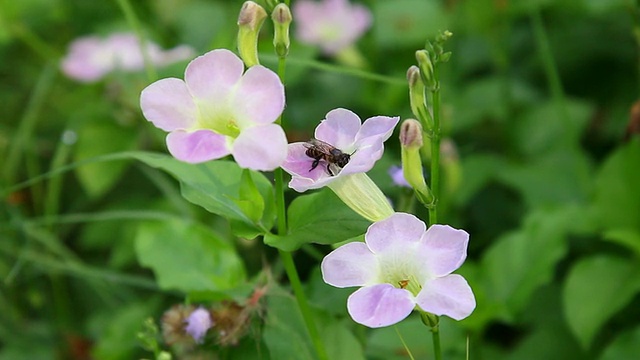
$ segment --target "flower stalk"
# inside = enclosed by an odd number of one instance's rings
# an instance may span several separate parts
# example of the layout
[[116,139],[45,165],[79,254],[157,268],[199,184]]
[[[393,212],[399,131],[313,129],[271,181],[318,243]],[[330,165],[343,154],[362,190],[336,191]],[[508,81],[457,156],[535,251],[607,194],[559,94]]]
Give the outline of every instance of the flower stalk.
[[[305,296],[303,287],[293,259],[292,253],[279,249],[279,255],[290,283],[309,335],[315,348],[318,359],[323,360],[329,360],[317,328],[312,311]],[[286,60],[289,48],[289,36],[288,29],[292,20],[290,11],[286,4],[278,4],[273,11],[272,18],[274,22],[275,31],[274,38],[274,47],[279,58],[278,65],[278,76],[283,84],[285,80]],[[287,223],[284,190],[283,169],[279,167],[274,171],[275,189],[275,198],[277,217],[278,234],[283,235],[287,233]],[[281,126],[283,125],[283,116],[281,113],[275,122]],[[282,51],[284,46],[287,51]]]
[[[432,201],[427,207],[429,214],[429,225],[432,226],[438,222],[437,204],[440,194],[440,160],[441,126],[441,98],[439,78],[439,64],[449,61],[451,53],[443,51],[443,43],[451,37],[452,33],[448,31],[444,31],[437,36],[435,40],[427,42],[425,49],[417,51],[416,55],[420,76],[428,93],[425,99],[425,108],[431,102],[431,123],[427,121],[425,131],[429,139],[431,158],[430,168],[431,172],[431,181],[430,186]],[[438,317],[434,314],[420,313],[424,324],[431,328],[434,347],[435,359],[438,360],[442,359],[440,344]],[[422,112],[418,110],[416,116],[420,119]],[[413,102],[416,95],[410,95]],[[412,80],[408,73],[410,85]]]

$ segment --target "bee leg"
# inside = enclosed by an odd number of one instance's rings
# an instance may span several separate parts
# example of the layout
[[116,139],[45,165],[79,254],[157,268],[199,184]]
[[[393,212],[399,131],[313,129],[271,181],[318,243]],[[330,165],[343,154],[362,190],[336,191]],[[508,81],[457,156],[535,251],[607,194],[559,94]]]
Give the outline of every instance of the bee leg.
[[313,170],[319,165],[320,159],[315,159],[312,164],[311,169],[310,167],[309,172],[311,172]]
[[331,176],[335,176],[331,170],[330,166],[332,165],[329,162],[326,167],[327,173]]

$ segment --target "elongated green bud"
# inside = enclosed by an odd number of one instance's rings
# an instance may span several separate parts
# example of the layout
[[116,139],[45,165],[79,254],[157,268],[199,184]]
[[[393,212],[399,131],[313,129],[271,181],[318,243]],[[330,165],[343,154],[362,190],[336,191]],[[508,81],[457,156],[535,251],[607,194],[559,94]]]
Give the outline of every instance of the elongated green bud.
[[414,119],[407,119],[402,123],[400,131],[401,154],[403,173],[404,177],[414,190],[416,196],[420,202],[427,206],[431,206],[434,200],[433,196],[424,178],[420,150],[423,144],[422,132],[422,128],[419,122]]
[[427,108],[425,94],[425,86],[420,73],[420,69],[414,65],[407,70],[407,78],[409,85],[409,89],[410,103],[413,114],[417,117],[425,129],[429,132],[433,127],[433,120],[430,113]]
[[434,72],[434,66],[430,56],[427,50],[418,50],[415,54],[419,69],[420,69],[420,73],[424,82],[426,86],[430,88],[434,88],[436,84],[435,85]]
[[277,55],[282,58],[286,57],[288,55],[290,43],[289,30],[292,19],[292,15],[288,6],[283,3],[279,3],[274,9],[271,16],[274,24],[274,40],[273,42]]
[[238,51],[246,66],[249,67],[259,64],[257,46],[259,33],[262,25],[267,15],[266,11],[259,5],[252,1],[246,1],[243,5],[239,14],[238,21],[238,25],[239,29],[238,34]]

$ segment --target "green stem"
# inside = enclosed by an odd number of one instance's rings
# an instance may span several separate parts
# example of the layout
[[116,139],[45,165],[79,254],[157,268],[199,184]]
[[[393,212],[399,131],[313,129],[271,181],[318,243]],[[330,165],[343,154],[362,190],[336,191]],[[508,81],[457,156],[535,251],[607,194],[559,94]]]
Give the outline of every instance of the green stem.
[[430,144],[431,148],[431,190],[433,197],[433,203],[429,208],[429,223],[432,225],[437,223],[437,202],[439,201],[440,193],[440,142],[441,138],[440,119],[440,114],[441,100],[438,64],[435,64],[433,74],[436,84],[436,86],[431,90],[432,94],[433,124],[433,131],[429,134],[431,138]]
[[415,360],[415,359],[406,343],[403,338],[397,326],[394,326],[394,328],[402,344],[410,359],[411,360]]
[[441,351],[440,338],[439,325],[437,325],[431,328],[433,343],[434,350],[435,356],[435,360],[441,360],[442,358]]
[[[294,263],[292,253],[287,251],[279,250],[279,254],[299,307],[304,321],[319,358],[321,360],[328,360],[328,358],[321,340],[315,323],[314,318],[304,292],[301,281]],[[287,225],[284,191],[283,170],[279,168],[274,171],[275,183],[275,190],[276,194],[275,199],[278,218],[278,234],[284,235],[288,232]],[[280,57],[278,63],[278,75],[282,83],[285,84],[286,57]],[[284,122],[282,115],[275,121],[282,126]]]
[[[63,177],[54,177],[48,182],[44,207],[44,216],[53,219],[59,210],[60,195],[61,193]],[[70,154],[71,147],[63,140],[63,135],[60,139],[50,166],[50,171],[59,168],[65,164]],[[49,224],[49,230],[53,231],[52,224]]]
[[143,33],[142,28],[133,8],[128,0],[116,0],[123,13],[127,21],[134,31],[139,40],[141,53],[142,53],[147,79],[150,83],[154,81],[158,78],[157,72],[150,58],[148,51],[147,41]]
[[279,254],[290,282],[304,321],[319,358],[321,360],[328,360],[328,358],[316,327],[313,315],[309,306],[299,277],[293,259],[291,252],[279,250]]
[[541,15],[539,9],[534,9],[530,15],[535,37],[539,50],[545,71],[550,91],[560,118],[565,128],[567,128],[570,117],[566,104],[565,96],[562,84],[553,55],[546,31],[544,27]]

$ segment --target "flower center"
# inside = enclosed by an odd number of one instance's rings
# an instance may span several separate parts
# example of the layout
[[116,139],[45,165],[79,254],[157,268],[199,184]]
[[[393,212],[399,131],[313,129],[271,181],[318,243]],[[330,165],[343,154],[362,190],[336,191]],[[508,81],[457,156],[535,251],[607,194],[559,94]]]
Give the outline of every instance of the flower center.
[[396,251],[388,253],[379,258],[381,271],[381,282],[389,283],[395,287],[408,290],[415,296],[421,291],[425,275],[420,269],[420,264],[411,256],[411,249],[403,249],[403,251]]
[[415,296],[422,290],[422,286],[421,286],[419,281],[416,277],[412,275],[408,275],[407,277],[400,280],[395,284],[392,283],[395,287],[408,290],[409,291]]
[[238,137],[241,131],[236,120],[231,111],[229,111],[223,107],[214,107],[209,103],[198,101],[198,105],[199,115],[195,127],[202,129],[209,129],[221,135],[227,136],[234,139]]

